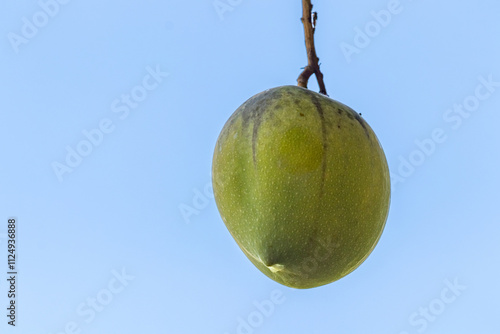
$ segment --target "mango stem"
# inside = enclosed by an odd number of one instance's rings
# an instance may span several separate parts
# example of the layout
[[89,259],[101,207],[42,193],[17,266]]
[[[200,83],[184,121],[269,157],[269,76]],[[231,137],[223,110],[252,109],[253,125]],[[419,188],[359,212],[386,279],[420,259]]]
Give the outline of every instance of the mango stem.
[[305,40],[306,48],[308,59],[308,64],[298,78],[297,83],[299,87],[307,88],[308,81],[312,74],[315,74],[317,79],[321,94],[328,96],[323,79],[323,75],[320,70],[319,59],[316,53],[314,39],[314,35],[316,27],[317,16],[317,12],[312,12],[313,4],[312,6],[311,0],[302,0],[303,14],[301,20],[304,26]]

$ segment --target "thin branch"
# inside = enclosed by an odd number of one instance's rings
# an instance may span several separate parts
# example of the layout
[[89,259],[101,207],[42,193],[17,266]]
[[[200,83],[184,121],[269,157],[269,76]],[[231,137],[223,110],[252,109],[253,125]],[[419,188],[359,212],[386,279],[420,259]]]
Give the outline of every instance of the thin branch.
[[310,0],[302,0],[303,10],[303,16],[301,20],[304,26],[305,41],[308,59],[308,64],[298,78],[297,83],[299,87],[307,88],[308,81],[312,74],[315,74],[317,79],[321,94],[327,95],[326,88],[323,79],[323,75],[320,70],[319,61],[315,50],[314,37],[316,26],[317,16],[316,12],[312,13],[313,6]]

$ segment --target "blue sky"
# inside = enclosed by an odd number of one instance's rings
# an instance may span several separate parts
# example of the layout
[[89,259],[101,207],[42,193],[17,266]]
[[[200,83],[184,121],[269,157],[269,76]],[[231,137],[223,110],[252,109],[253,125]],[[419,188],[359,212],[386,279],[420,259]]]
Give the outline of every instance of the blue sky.
[[[319,16],[316,44],[329,95],[360,112],[375,131],[385,151],[393,179],[392,205],[384,233],[374,252],[355,272],[332,284],[311,290],[295,290],[279,285],[259,272],[245,257],[230,236],[218,214],[210,189],[210,168],[215,141],[227,118],[249,97],[271,87],[293,84],[307,60],[304,48],[300,1],[134,1],[122,2],[44,0],[0,3],[0,46],[1,100],[5,102],[0,118],[1,157],[0,172],[0,247],[4,263],[1,276],[7,277],[7,218],[17,218],[18,273],[16,329],[7,324],[7,280],[1,279],[2,333],[150,333],[367,333],[498,333],[498,284],[499,228],[498,197],[500,79],[499,2],[491,0],[478,2],[390,0],[345,2],[313,1]],[[319,90],[313,79],[309,88]]]

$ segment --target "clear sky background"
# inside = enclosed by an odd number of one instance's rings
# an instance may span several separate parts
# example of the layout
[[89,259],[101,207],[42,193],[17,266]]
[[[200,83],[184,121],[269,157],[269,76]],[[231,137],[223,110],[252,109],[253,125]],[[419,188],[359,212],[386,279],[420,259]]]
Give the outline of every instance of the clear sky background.
[[[393,178],[393,195],[386,229],[376,249],[362,266],[340,281],[311,290],[296,290],[281,286],[260,273],[243,255],[220,219],[210,189],[211,159],[217,136],[232,112],[252,95],[272,87],[294,83],[306,61],[299,0],[252,1],[220,0],[218,13],[212,1],[5,1],[0,2],[0,100],[4,102],[0,118],[0,310],[0,333],[83,334],[173,333],[258,334],[294,333],[327,334],[499,333],[499,200],[500,88],[500,3],[496,1],[313,1],[319,14],[316,42],[329,95],[362,113],[383,145]],[[7,218],[18,218],[18,243],[17,328],[7,325]],[[319,90],[313,79],[309,88]]]

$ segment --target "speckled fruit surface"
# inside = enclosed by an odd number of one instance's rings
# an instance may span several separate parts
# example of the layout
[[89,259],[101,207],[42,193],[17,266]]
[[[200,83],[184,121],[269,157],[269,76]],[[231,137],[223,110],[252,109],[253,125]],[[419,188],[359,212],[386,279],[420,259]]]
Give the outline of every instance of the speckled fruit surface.
[[383,231],[388,214],[390,201],[390,176],[384,152],[374,132],[361,116],[350,108],[325,96],[297,86],[283,86],[267,90],[252,97],[236,110],[227,122],[219,135],[213,158],[212,177],[215,199],[222,219],[238,245],[253,264],[267,276],[284,285],[295,288],[312,288],[336,281],[356,269],[374,249]]

